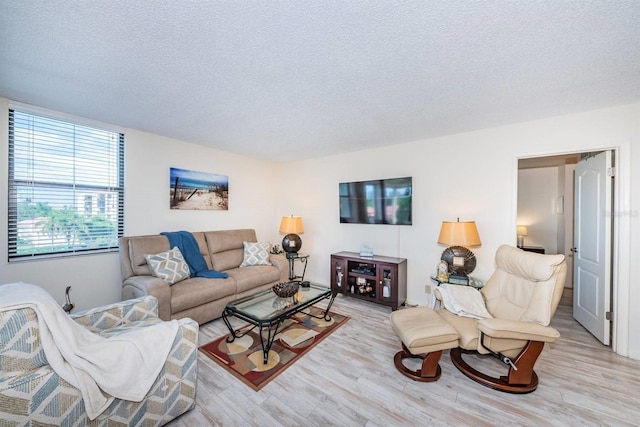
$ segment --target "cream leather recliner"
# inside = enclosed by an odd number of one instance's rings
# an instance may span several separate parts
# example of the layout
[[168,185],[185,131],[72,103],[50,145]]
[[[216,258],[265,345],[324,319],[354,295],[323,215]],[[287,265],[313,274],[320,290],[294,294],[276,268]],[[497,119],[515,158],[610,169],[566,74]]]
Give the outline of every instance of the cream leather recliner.
[[[549,325],[561,299],[567,271],[564,255],[542,255],[524,251],[504,244],[498,250],[495,257],[496,269],[481,291],[487,310],[494,317],[480,320],[458,316],[444,309],[437,310],[439,315],[457,330],[459,337],[458,347],[450,349],[450,354],[453,364],[466,376],[484,385],[498,390],[515,393],[527,393],[535,390],[538,384],[538,378],[533,369],[534,365],[546,342],[553,342],[560,336],[559,332]],[[502,360],[509,368],[506,376],[494,377],[485,374],[471,367],[461,356],[466,353],[490,354]]]

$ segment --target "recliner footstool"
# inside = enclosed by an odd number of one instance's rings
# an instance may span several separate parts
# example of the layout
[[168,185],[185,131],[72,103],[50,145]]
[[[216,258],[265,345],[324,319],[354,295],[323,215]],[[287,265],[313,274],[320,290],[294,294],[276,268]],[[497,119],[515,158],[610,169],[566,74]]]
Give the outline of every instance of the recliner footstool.
[[[402,350],[395,354],[394,361],[396,369],[404,375],[416,381],[429,382],[438,380],[441,375],[441,369],[438,363],[444,350],[458,347],[459,334],[454,327],[444,320],[433,310],[427,307],[417,307],[409,309],[405,309],[392,312],[390,316],[392,328],[402,342]],[[417,358],[422,359],[421,367],[415,370],[411,370],[402,363],[405,358]]]

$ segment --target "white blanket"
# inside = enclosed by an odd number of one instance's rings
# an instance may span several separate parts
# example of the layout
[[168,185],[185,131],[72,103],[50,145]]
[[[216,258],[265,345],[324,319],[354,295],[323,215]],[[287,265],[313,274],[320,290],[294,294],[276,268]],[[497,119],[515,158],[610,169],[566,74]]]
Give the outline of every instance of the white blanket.
[[114,398],[141,402],[155,381],[165,362],[178,330],[178,321],[164,322],[144,328],[134,329],[117,336],[106,338],[94,333],[72,320],[46,291],[37,286],[23,283],[14,283],[0,286],[0,310],[24,308],[28,307],[34,309],[38,315],[39,334],[48,363],[59,376],[81,391],[88,416],[92,420],[107,408]]
[[443,284],[437,288],[440,293],[444,307],[449,311],[460,316],[479,319],[486,318],[492,318],[492,316],[486,309],[483,298],[478,290],[470,286],[446,284]]

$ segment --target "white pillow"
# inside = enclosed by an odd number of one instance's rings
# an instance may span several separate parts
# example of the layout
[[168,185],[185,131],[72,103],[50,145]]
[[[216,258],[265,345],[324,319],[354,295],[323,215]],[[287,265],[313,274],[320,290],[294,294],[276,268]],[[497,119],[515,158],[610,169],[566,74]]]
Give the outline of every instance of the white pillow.
[[240,267],[252,266],[261,265],[272,265],[269,259],[269,253],[271,246],[271,244],[267,242],[259,242],[257,243],[244,241],[244,258],[242,263]]
[[185,261],[181,252],[178,247],[174,247],[173,249],[159,254],[145,254],[145,258],[152,271],[153,275],[162,279],[171,285],[190,277],[190,272],[189,267]]

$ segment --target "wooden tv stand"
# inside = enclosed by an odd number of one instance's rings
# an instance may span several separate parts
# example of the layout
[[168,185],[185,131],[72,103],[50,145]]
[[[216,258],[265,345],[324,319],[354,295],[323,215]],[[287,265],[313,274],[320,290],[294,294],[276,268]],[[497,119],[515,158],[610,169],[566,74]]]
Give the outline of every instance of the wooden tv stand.
[[388,306],[395,310],[405,303],[407,294],[407,259],[383,256],[363,257],[354,252],[340,252],[331,255],[331,290],[352,297]]

